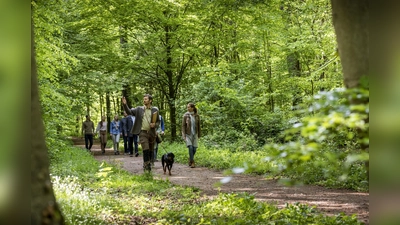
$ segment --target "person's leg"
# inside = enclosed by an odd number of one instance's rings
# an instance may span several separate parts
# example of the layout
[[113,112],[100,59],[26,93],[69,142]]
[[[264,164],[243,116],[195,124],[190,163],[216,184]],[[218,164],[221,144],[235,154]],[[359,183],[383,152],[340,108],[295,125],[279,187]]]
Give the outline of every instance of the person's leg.
[[85,148],[88,149],[89,149],[88,146],[88,135],[86,134],[84,135],[85,141]]
[[155,141],[155,137],[152,137],[150,134],[149,136],[149,141],[150,157],[151,163],[154,167],[154,158],[155,160],[154,155]]
[[139,155],[138,150],[138,135],[133,135],[134,144],[135,148],[135,156],[137,157]]
[[89,134],[88,136],[89,142],[89,150],[90,152],[92,145],[93,147],[93,134]]
[[192,165],[194,160],[193,147],[194,146],[190,145],[188,146],[189,156],[189,166],[191,166]]
[[119,154],[119,147],[120,135],[119,132],[116,136],[116,144],[117,154]]
[[197,147],[194,147],[193,145],[193,159],[194,161],[194,157],[196,153]]
[[193,158],[191,166],[193,169],[195,166],[195,164],[194,157],[196,153],[197,147],[192,146],[193,151],[192,149],[193,154]]
[[101,139],[102,145],[102,152],[105,153],[105,149],[107,142],[107,131],[106,133],[105,131],[101,133],[102,141]]
[[128,140],[128,136],[123,135],[124,148],[124,152],[125,154],[129,154],[129,149]]
[[153,161],[156,162],[157,160],[158,148],[158,144],[156,141],[155,144],[153,145],[155,145],[153,157]]
[[115,156],[117,153],[116,139],[116,135],[112,134],[113,148]]
[[149,134],[145,132],[141,132],[139,135],[140,143],[142,147],[143,151],[143,166],[144,170],[150,172],[151,170],[151,157],[149,141]]
[[104,155],[105,149],[105,144],[103,144],[107,141],[105,141],[106,139],[105,134],[106,136],[105,132],[100,131],[100,141],[101,151]]
[[129,136],[127,137],[128,141],[128,145],[129,155],[132,156],[133,154],[133,136]]

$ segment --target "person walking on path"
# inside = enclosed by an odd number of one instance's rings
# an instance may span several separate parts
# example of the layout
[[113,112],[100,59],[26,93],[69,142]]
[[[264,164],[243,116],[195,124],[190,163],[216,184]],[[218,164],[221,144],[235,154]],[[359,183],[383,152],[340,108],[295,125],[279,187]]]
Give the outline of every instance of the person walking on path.
[[[123,124],[123,135],[126,137],[124,137],[127,141],[127,146],[130,157],[133,157],[133,149],[134,135],[129,131],[131,131],[133,127],[134,121],[135,120],[133,116],[129,115],[124,111],[124,114],[125,120]],[[135,152],[138,156],[137,142],[137,140],[136,138],[135,148]],[[137,139],[137,136],[136,137]]]
[[94,123],[90,120],[90,116],[88,115],[86,115],[86,122],[85,120],[82,124],[82,137],[84,134],[85,142],[85,148],[89,151],[91,151],[91,148],[93,144],[94,125]]
[[188,103],[187,108],[187,112],[183,115],[182,124],[181,131],[182,129],[182,137],[185,141],[188,148],[189,154],[189,166],[192,168],[196,167],[195,166],[194,156],[198,147],[198,141],[201,136],[200,121],[200,117],[197,112],[197,108],[196,108],[194,103]]
[[100,141],[101,150],[102,154],[105,154],[105,149],[107,142],[107,125],[106,118],[107,117],[103,116],[101,117],[101,121],[97,124],[96,133],[99,133]]
[[[162,116],[160,115],[159,117],[160,121],[160,125],[157,129],[156,131],[156,135],[160,137],[158,138],[163,138],[160,136],[163,136],[165,131],[164,120]],[[153,163],[158,161],[157,159],[158,149],[158,145],[159,145],[156,141],[155,144],[153,159]]]
[[111,121],[110,128],[110,136],[112,137],[113,143],[114,155],[119,155],[119,142],[120,136],[122,133],[121,121],[119,119],[118,115],[115,115],[113,121]]
[[151,170],[151,166],[152,152],[153,152],[156,135],[156,129],[159,125],[160,122],[159,117],[159,111],[157,107],[152,107],[152,103],[153,99],[150,94],[145,94],[143,98],[143,102],[144,106],[139,106],[130,109],[127,105],[127,101],[125,97],[122,97],[122,101],[124,109],[127,114],[135,116],[135,122],[132,130],[131,131],[132,134],[139,135],[139,141],[142,147],[143,151],[143,166],[144,170],[150,172]]
[[121,128],[122,128],[121,132],[122,132],[121,134],[123,138],[124,148],[124,155],[129,155],[130,153],[130,151],[128,143],[128,135],[127,128],[129,120],[131,120],[132,119],[126,117],[128,116],[126,112],[123,112],[124,116],[121,120]]

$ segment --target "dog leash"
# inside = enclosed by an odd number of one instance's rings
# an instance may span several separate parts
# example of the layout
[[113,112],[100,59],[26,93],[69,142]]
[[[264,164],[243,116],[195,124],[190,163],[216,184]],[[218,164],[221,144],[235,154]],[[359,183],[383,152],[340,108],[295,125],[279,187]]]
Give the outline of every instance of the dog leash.
[[159,142],[158,147],[162,147],[160,148],[167,154],[169,153],[163,148],[164,147],[160,145],[160,144]]

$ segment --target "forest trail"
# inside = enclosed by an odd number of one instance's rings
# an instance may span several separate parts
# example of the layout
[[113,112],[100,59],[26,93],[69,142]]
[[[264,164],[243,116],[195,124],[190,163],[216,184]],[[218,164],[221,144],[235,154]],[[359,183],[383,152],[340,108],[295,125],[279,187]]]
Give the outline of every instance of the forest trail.
[[[287,187],[279,184],[274,180],[267,180],[262,176],[238,174],[234,175],[231,181],[218,187],[215,186],[224,176],[222,171],[217,171],[203,167],[190,168],[185,164],[174,163],[172,170],[172,176],[164,175],[160,161],[155,163],[154,169],[152,169],[155,179],[168,179],[174,184],[178,185],[195,187],[200,189],[205,196],[212,198],[217,196],[219,192],[232,193],[241,193],[246,192],[254,195],[256,200],[263,201],[275,204],[280,208],[284,207],[286,203],[301,203],[316,207],[316,209],[327,215],[335,215],[342,212],[348,215],[356,214],[359,220],[365,224],[369,224],[369,193],[357,192],[348,190],[330,189],[322,187],[308,185],[292,187]],[[143,159],[141,154],[139,157],[129,157],[129,155],[114,155],[112,149],[106,148],[106,154],[102,156],[99,144],[96,140],[92,148],[92,153],[95,159],[99,161],[105,161],[109,163],[117,165],[133,174],[143,174]],[[85,148],[84,139],[77,138],[73,138],[74,145]],[[159,157],[163,154],[163,150],[159,148]]]

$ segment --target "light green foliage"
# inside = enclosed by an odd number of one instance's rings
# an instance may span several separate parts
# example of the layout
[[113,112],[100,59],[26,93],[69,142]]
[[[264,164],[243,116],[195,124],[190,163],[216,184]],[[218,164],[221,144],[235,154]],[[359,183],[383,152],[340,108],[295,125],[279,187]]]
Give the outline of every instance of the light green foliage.
[[[302,224],[306,223],[313,224],[359,224],[355,218],[342,215],[331,217],[324,216],[313,209],[300,204],[290,205],[281,210],[274,206],[256,201],[252,195],[246,194],[220,194],[213,200],[201,199],[198,190],[173,185],[168,181],[153,179],[151,175],[145,175],[135,176],[117,167],[98,162],[88,153],[82,149],[65,145],[56,157],[64,160],[52,160],[51,169],[51,176],[57,200],[60,204],[67,224],[128,224],[133,221],[151,220],[155,224],[219,224],[224,223],[233,224]],[[182,148],[173,144],[173,148]],[[181,154],[178,150],[177,155]]]
[[[248,152],[243,151],[233,152],[228,149],[219,148],[210,148],[200,144],[196,152],[195,158],[196,164],[200,166],[204,166],[215,169],[219,170],[223,170],[235,167],[240,167],[245,164],[249,164],[246,168],[249,173],[254,172],[252,173],[264,174],[265,172],[270,170],[271,164],[264,162],[265,153],[260,151],[256,151]],[[163,142],[159,147],[159,154],[161,155],[167,152],[173,152],[175,155],[175,161],[183,164],[187,164],[188,160],[188,148],[183,144]]]
[[[111,224],[115,218],[125,217],[125,213],[155,218],[169,214],[171,221],[163,220],[165,224],[194,223],[193,215],[213,213],[214,217],[203,218],[195,223],[214,224],[236,220],[243,224],[303,224],[315,219],[317,224],[354,224],[339,216],[336,223],[298,215],[312,213],[302,206],[289,206],[287,211],[265,212],[266,208],[257,204],[248,196],[221,196],[214,202],[198,204],[192,189],[181,189],[148,177],[133,177],[119,169],[93,162],[88,153],[79,149],[70,149],[59,137],[65,135],[78,135],[84,114],[90,113],[96,125],[101,111],[108,116],[120,113],[121,90],[128,88],[127,96],[136,105],[141,105],[142,93],[152,93],[167,120],[166,134],[173,136],[171,126],[180,137],[180,121],[188,102],[195,102],[201,116],[203,134],[196,157],[196,164],[217,169],[245,167],[247,172],[297,179],[303,182],[362,190],[369,189],[363,164],[369,157],[368,153],[359,151],[361,145],[369,145],[368,124],[365,120],[369,105],[349,104],[349,99],[338,93],[327,92],[308,102],[307,98],[321,91],[342,87],[343,81],[331,19],[330,5],[326,0],[286,1],[238,1],[232,0],[198,1],[117,0],[105,1],[51,1],[32,1],[42,110],[53,175],[62,200],[67,203],[63,206],[70,224]],[[170,143],[168,135],[160,146],[159,153],[175,152],[177,161],[186,164],[188,155],[186,145],[176,142]],[[97,200],[90,204],[80,201],[80,193],[66,191],[73,188],[82,190],[84,196],[93,196]],[[359,90],[354,99],[369,96],[364,90]],[[105,112],[105,94],[110,100],[110,112]],[[246,217],[254,213],[250,206],[255,207],[260,216]],[[164,209],[158,201],[172,205],[169,209]],[[298,111],[304,104],[308,106],[306,111]],[[291,67],[293,63],[299,63],[295,71]],[[176,206],[175,200],[186,204]],[[106,147],[113,147],[110,139]],[[237,212],[243,219],[230,213]]]
[[337,90],[330,92],[325,92],[315,96],[314,100],[309,110],[313,115],[303,117],[301,122],[294,125],[292,129],[287,130],[286,135],[288,143],[282,144],[275,144],[264,146],[270,155],[266,161],[271,161],[278,162],[275,172],[284,176],[289,176],[307,183],[318,183],[336,187],[342,187],[363,190],[368,190],[367,173],[366,169],[363,164],[369,160],[369,155],[367,151],[361,151],[365,146],[369,146],[369,124],[368,120],[369,114],[369,91],[364,89],[356,89],[352,90]]

